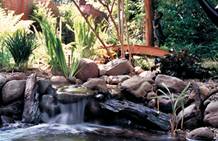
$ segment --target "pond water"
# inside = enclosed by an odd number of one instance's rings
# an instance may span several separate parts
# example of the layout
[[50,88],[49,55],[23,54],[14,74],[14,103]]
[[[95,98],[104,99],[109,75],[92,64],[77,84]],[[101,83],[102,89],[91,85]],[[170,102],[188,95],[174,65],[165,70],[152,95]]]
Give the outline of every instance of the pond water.
[[185,139],[180,139],[172,138],[168,135],[160,134],[154,134],[147,132],[134,131],[132,130],[124,129],[117,127],[113,127],[103,126],[92,124],[79,124],[75,125],[53,124],[42,124],[34,126],[18,124],[14,124],[4,128],[0,128],[0,141],[181,141]]

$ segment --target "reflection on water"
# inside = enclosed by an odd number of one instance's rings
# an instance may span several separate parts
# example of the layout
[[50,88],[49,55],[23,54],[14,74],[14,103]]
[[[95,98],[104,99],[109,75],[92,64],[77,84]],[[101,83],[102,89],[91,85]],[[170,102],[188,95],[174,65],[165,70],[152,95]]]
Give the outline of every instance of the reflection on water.
[[77,136],[73,135],[69,135],[65,134],[66,135],[61,134],[63,135],[51,135],[43,136],[31,137],[16,139],[13,141],[138,141],[135,139],[125,139],[113,137],[108,137],[93,135],[89,135],[87,136],[83,135]]
[[132,130],[124,129],[116,127],[112,127],[104,126],[93,124],[78,124],[74,125],[58,124],[42,124],[34,126],[25,126],[20,124],[17,124],[13,125],[9,126],[11,127],[4,128],[0,128],[0,141],[181,141],[185,139],[172,138],[168,135],[160,134],[155,134],[147,132],[136,131]]

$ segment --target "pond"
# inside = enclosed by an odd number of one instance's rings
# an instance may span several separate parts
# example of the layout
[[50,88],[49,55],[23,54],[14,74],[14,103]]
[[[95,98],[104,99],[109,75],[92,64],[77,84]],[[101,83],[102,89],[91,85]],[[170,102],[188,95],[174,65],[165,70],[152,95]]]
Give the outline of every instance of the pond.
[[117,127],[109,126],[104,126],[93,124],[78,124],[74,125],[54,124],[42,124],[34,126],[27,125],[23,124],[14,124],[7,127],[1,128],[0,129],[0,141],[181,141],[185,139],[183,139],[173,138],[168,135],[161,133],[155,133],[145,132],[133,130],[125,129]]

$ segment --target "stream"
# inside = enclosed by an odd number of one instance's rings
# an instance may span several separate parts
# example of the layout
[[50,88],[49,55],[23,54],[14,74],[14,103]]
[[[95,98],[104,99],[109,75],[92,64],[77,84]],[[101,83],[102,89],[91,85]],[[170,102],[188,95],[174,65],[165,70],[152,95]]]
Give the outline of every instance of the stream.
[[179,141],[183,139],[178,139],[170,137],[169,135],[159,134],[153,134],[148,132],[136,131],[121,128],[113,126],[103,126],[95,124],[87,124],[89,123],[80,124],[69,125],[63,124],[41,124],[33,126],[19,123],[15,123],[17,124],[12,124],[0,129],[0,141]]

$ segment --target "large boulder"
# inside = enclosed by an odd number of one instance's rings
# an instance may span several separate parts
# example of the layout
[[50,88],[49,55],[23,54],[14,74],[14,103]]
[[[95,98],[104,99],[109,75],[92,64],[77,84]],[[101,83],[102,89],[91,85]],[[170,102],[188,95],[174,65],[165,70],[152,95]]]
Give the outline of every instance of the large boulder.
[[204,114],[204,122],[209,125],[213,127],[217,127],[216,128],[218,127],[218,107],[217,109],[218,105],[218,101],[213,101],[209,103],[206,108]]
[[133,66],[130,64],[128,60],[124,59],[117,59],[113,60],[109,62],[105,65],[100,68],[100,71],[103,76],[103,74],[108,75],[123,75],[132,73],[134,70]]
[[99,76],[99,70],[98,66],[94,61],[87,59],[81,59],[81,60],[78,67],[78,73],[76,74],[76,78],[77,78],[84,82],[88,80],[90,78],[95,78]]
[[8,82],[3,86],[2,91],[2,100],[4,104],[6,104],[16,100],[22,97],[24,93],[26,81],[24,80],[13,80]]
[[202,128],[198,128],[194,130],[189,133],[188,132],[187,138],[192,140],[207,141],[213,141],[215,137],[215,135],[213,131],[207,127],[200,127]]
[[147,93],[151,92],[153,90],[153,86],[143,78],[138,76],[135,76],[131,78],[126,80],[125,81],[121,83],[120,87],[121,91],[124,96],[125,97],[130,100],[135,100],[139,101],[144,100],[147,98]]
[[163,84],[165,84],[167,88],[173,92],[178,93],[182,92],[185,88],[186,87],[186,83],[182,80],[178,78],[165,75],[160,74],[156,77],[155,81],[155,85],[156,83],[157,87],[164,88]]

